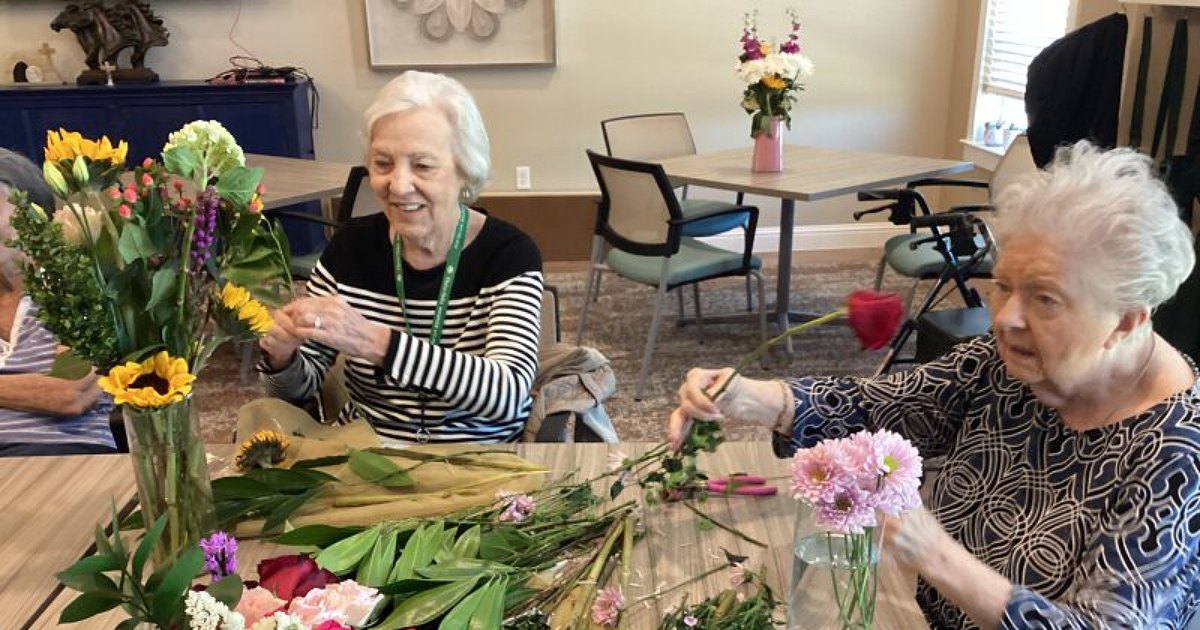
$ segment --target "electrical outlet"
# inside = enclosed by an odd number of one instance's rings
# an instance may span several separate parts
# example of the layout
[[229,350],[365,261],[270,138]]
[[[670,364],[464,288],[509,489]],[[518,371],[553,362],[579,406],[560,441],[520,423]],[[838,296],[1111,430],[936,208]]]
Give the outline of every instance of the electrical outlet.
[[527,190],[531,189],[531,168],[528,166],[517,166],[515,170],[515,181],[517,190]]

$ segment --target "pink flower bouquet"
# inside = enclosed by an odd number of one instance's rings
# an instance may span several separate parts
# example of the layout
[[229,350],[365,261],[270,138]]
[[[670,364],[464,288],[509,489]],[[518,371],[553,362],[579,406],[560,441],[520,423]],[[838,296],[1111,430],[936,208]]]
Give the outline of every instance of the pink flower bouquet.
[[793,497],[810,505],[813,510],[813,523],[824,532],[796,542],[796,554],[813,552],[830,565],[840,628],[870,628],[873,622],[876,589],[877,531],[879,513],[895,516],[921,505],[919,490],[922,460],[918,452],[906,439],[891,431],[881,430],[873,433],[864,431],[847,438],[826,440],[813,447],[797,451],[793,459],[791,489]]

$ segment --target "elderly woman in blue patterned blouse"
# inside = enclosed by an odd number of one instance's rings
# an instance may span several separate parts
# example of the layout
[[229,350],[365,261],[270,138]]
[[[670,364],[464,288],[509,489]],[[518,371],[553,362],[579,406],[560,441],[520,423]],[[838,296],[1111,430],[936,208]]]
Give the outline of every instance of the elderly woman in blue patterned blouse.
[[680,404],[669,421],[670,439],[678,443],[690,418],[725,418],[776,425],[778,455],[866,428],[890,428],[907,436],[926,457],[945,456],[944,468],[931,485],[927,506],[887,525],[889,552],[919,573],[918,602],[933,627],[1036,628],[1183,628],[1200,605],[1200,386],[1196,367],[1151,329],[1151,310],[1171,297],[1193,268],[1192,232],[1180,221],[1168,191],[1153,175],[1150,160],[1127,150],[1102,151],[1084,143],[1061,149],[1052,167],[1011,188],[999,199],[994,225],[1000,247],[992,303],[993,335],[958,346],[949,355],[903,374],[876,379],[806,377],[781,381],[759,381],[738,377],[715,404],[702,393],[730,371],[693,369],[680,389]]

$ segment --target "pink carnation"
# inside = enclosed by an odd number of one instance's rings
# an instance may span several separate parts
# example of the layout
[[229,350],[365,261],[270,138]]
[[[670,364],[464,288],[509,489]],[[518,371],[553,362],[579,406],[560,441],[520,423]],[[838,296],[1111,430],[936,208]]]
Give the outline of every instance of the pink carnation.
[[501,490],[497,492],[497,499],[505,506],[498,518],[502,522],[521,523],[532,514],[536,506],[534,500],[527,494]]
[[283,610],[288,602],[277,597],[267,589],[260,587],[255,587],[244,592],[234,611],[244,616],[246,627],[250,626],[262,619],[271,615],[275,612]]
[[595,624],[607,627],[616,627],[621,610],[625,603],[625,599],[620,589],[616,587],[610,587],[599,590],[592,607],[592,619]]
[[375,588],[364,587],[351,580],[346,580],[341,582],[330,584],[320,589],[311,590],[301,598],[292,600],[287,611],[308,626],[316,626],[324,622],[332,621],[351,626],[360,626],[365,624],[376,606],[383,598]]

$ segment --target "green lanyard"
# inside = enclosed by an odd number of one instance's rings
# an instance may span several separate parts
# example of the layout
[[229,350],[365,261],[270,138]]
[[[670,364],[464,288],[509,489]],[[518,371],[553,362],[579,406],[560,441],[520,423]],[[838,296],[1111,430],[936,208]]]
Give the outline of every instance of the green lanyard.
[[[459,260],[463,249],[468,225],[469,213],[466,207],[460,205],[460,214],[447,256],[439,290],[429,341],[434,346],[439,345]],[[404,285],[402,240],[398,234],[393,239],[393,256],[396,293],[400,303],[406,331],[409,335],[413,333],[406,307],[406,298]]]
[[[468,209],[460,204],[460,214],[447,256],[439,289],[429,341],[432,345],[437,346],[441,339],[446,314],[460,257],[464,246],[469,216]],[[402,240],[398,234],[393,240],[393,262],[396,293],[400,303],[406,331],[409,335],[414,335],[407,312],[403,273]],[[417,433],[417,441],[422,444],[429,441],[429,433],[425,419],[425,398],[423,394],[419,396],[420,426]]]

